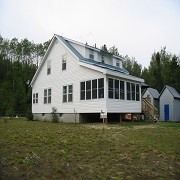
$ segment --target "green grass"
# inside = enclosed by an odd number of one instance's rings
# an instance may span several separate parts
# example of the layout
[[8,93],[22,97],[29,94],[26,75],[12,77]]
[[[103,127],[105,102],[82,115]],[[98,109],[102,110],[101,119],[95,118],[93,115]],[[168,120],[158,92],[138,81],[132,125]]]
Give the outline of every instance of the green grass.
[[14,119],[7,122],[0,118],[0,179],[79,179],[140,179],[180,179],[180,123],[154,123],[156,124],[138,122],[118,124],[110,124],[106,125],[100,124],[75,124],[55,123],[35,121],[27,121],[23,119]]

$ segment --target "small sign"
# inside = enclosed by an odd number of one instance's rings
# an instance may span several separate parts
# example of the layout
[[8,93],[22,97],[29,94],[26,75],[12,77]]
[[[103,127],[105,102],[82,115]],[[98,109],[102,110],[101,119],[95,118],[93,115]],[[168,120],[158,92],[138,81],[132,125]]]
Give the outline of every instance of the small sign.
[[107,118],[107,109],[103,110],[101,110],[100,115],[101,120],[102,119]]

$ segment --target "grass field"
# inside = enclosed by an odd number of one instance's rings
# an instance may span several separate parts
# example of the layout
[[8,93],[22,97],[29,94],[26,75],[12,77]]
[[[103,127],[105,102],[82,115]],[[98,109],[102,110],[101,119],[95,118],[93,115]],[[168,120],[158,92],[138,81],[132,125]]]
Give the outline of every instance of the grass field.
[[77,180],[86,179],[123,179],[180,179],[180,123],[159,123],[153,124],[140,122],[117,124],[73,124],[57,123],[33,121],[27,121],[24,119],[14,119],[4,123],[4,119],[0,119],[0,179],[8,180],[21,179],[70,179]]

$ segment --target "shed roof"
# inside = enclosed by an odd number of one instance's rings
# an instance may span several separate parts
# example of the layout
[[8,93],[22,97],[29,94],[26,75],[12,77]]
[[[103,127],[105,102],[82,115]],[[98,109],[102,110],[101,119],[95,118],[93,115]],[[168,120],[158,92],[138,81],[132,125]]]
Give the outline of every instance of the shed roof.
[[158,99],[160,94],[159,93],[156,89],[152,88],[147,88],[147,89],[151,94],[153,97],[153,98]]
[[174,97],[175,98],[180,99],[180,95],[176,90],[176,89],[170,86],[166,85],[165,87],[169,90]]
[[165,86],[161,92],[159,97],[160,99],[160,97],[166,88],[167,88],[172,95],[175,99],[180,99],[180,95],[176,90],[176,89],[170,86],[166,85]]

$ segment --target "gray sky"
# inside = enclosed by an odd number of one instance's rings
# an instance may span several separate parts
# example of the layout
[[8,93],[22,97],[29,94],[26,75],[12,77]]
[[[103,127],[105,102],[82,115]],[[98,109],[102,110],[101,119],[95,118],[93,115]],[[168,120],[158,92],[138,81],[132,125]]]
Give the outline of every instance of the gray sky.
[[0,0],[0,34],[5,38],[11,39],[15,37],[20,40],[25,38],[36,43],[44,42],[52,38],[55,33],[77,41],[91,45],[96,44],[98,48],[104,44],[109,48],[115,45],[118,49],[120,54],[124,56],[135,57],[138,63],[142,64],[143,66],[148,67],[153,52],[158,51],[165,46],[167,47],[167,51],[180,56],[180,0]]

